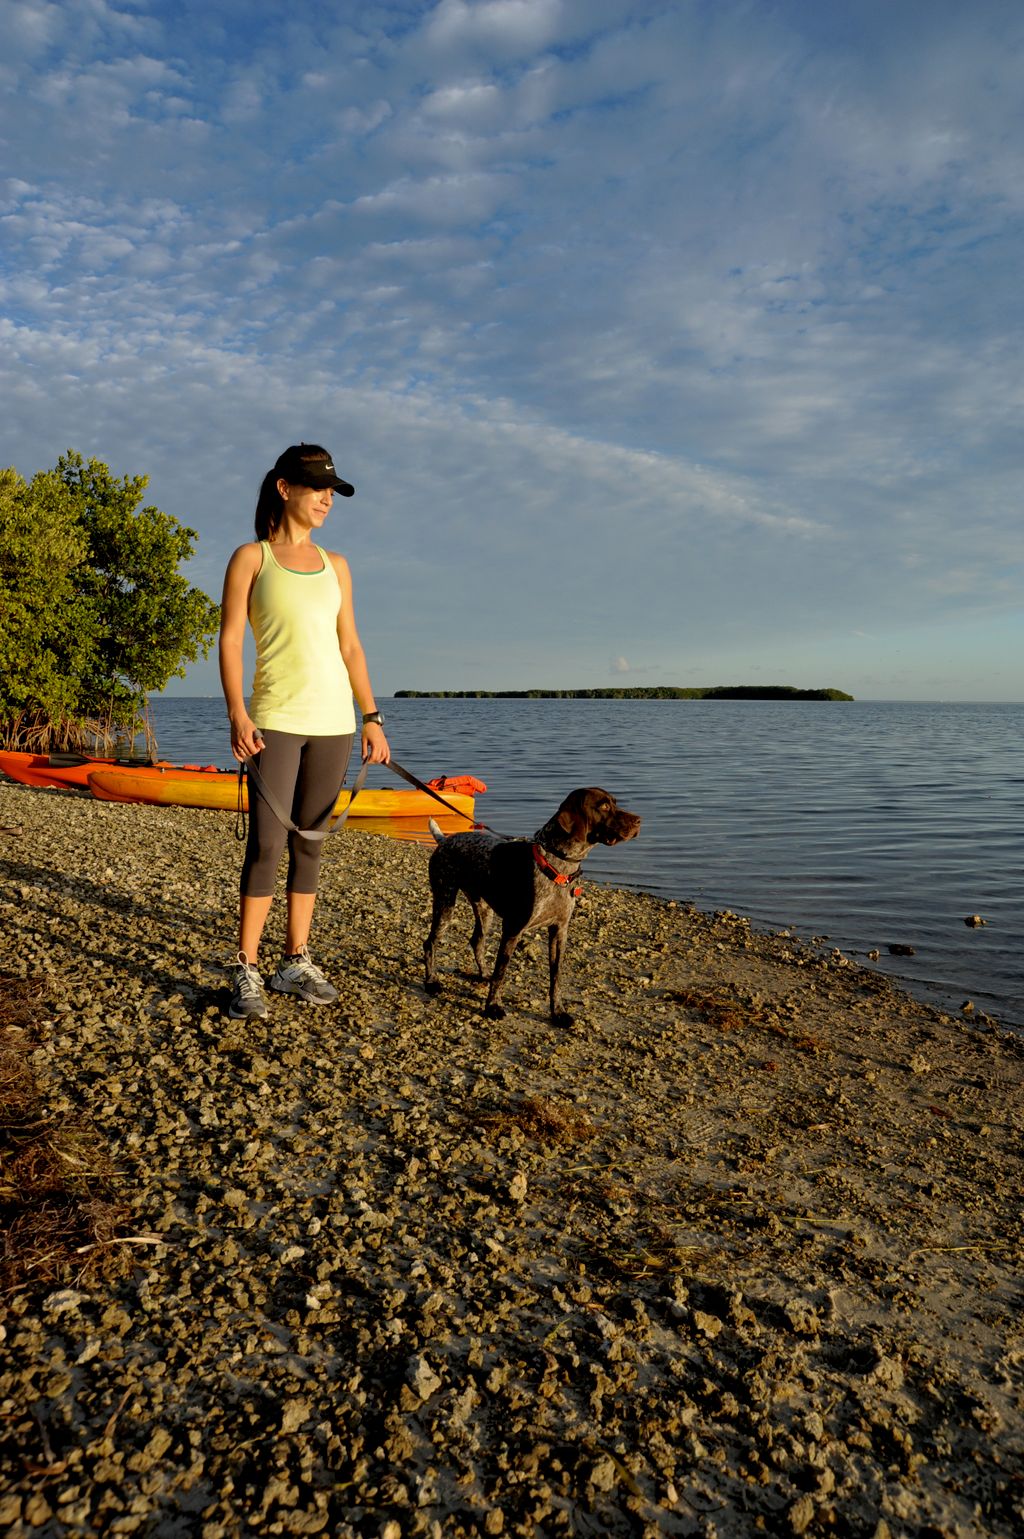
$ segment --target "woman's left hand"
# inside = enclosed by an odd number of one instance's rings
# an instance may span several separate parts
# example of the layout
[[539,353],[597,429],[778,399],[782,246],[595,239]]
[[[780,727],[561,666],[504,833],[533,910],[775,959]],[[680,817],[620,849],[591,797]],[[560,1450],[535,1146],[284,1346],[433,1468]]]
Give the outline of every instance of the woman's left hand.
[[376,722],[362,726],[362,761],[374,764],[382,763],[389,764],[391,755],[389,745],[382,728]]

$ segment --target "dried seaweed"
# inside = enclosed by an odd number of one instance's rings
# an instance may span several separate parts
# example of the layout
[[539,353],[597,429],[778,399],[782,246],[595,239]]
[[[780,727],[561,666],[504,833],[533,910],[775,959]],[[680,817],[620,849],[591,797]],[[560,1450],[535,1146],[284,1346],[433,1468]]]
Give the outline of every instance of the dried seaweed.
[[719,994],[709,994],[685,989],[673,991],[667,996],[671,1001],[693,1011],[708,1024],[723,1030],[759,1029],[783,1039],[801,1051],[816,1052],[820,1050],[820,1042],[809,1034],[795,1031],[782,1020],[778,1010],[750,1004],[737,997],[726,998]]
[[27,1056],[31,1042],[28,1028],[35,1023],[44,986],[41,981],[0,977],[0,1294],[28,1285],[49,1285],[62,1281],[90,1279],[124,1272],[128,1251],[110,1244],[131,1210],[116,1196],[117,1172],[96,1133],[81,1118],[55,1116],[47,1110]]
[[507,1135],[513,1128],[542,1144],[561,1146],[587,1140],[593,1136],[595,1131],[592,1122],[572,1105],[541,1097],[526,1097],[512,1105],[489,1111],[482,1111],[473,1118],[476,1126],[498,1137]]

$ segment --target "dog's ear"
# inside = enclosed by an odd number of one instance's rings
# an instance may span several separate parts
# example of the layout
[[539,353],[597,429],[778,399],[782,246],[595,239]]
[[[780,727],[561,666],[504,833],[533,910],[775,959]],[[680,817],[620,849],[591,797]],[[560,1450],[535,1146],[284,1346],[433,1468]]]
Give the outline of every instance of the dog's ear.
[[611,810],[614,804],[606,792],[598,787],[575,789],[563,802],[556,815],[557,824],[576,841],[587,839],[591,829],[601,820],[605,810]]
[[558,809],[555,820],[557,824],[572,840],[577,841],[585,837],[590,825],[585,813],[585,799],[588,793],[585,789],[578,789],[569,794]]

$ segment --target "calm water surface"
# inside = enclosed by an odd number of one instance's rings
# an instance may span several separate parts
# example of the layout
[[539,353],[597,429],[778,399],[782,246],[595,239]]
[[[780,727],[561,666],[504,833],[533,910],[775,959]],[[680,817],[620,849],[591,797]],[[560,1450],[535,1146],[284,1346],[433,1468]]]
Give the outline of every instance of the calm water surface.
[[[748,915],[760,929],[791,928],[804,937],[822,936],[860,960],[880,948],[879,969],[904,978],[918,994],[956,1009],[966,998],[1011,1024],[1024,1025],[1024,903],[1021,892],[1024,706],[1004,704],[533,700],[395,700],[384,703],[394,757],[424,780],[441,773],[474,773],[490,787],[477,804],[477,816],[502,833],[530,835],[575,785],[601,784],[645,820],[638,840],[587,859],[590,878]],[[160,752],[171,759],[231,764],[221,700],[156,700],[154,716]],[[885,949],[890,942],[915,946],[914,958],[890,958]],[[371,784],[396,785],[388,771],[376,770]],[[962,921],[977,913],[987,926],[969,930]]]

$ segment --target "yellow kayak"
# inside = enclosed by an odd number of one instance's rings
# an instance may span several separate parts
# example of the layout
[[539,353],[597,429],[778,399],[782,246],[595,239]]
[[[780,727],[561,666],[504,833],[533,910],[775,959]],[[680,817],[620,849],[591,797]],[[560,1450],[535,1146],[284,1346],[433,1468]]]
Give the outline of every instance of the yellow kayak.
[[[188,769],[152,766],[128,767],[109,766],[92,770],[88,775],[88,786],[93,795],[101,800],[196,807],[235,812],[238,802],[238,780],[236,771],[213,769]],[[367,788],[360,791],[351,815],[352,822],[373,818],[422,818],[448,814],[435,797],[416,789]],[[475,805],[475,795],[442,788],[438,793],[450,807],[472,819]],[[335,815],[345,810],[351,798],[351,791],[342,791],[335,805]],[[242,783],[242,806],[248,810],[247,787]]]

